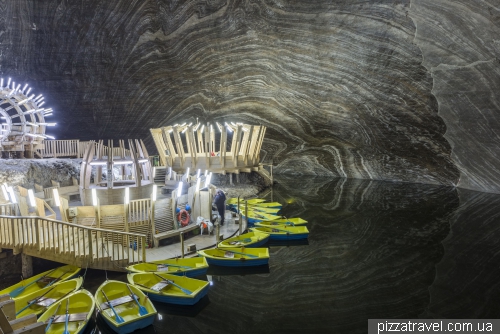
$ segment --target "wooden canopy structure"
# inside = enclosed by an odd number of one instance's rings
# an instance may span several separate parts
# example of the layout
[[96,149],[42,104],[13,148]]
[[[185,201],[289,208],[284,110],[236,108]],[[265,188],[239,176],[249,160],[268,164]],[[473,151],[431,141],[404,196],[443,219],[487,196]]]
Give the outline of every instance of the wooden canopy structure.
[[55,123],[46,123],[45,117],[52,115],[52,109],[48,109],[42,108],[44,103],[42,94],[35,97],[35,93],[30,95],[31,90],[26,83],[21,90],[21,84],[17,84],[9,78],[5,83],[2,77],[0,80],[0,140],[0,151],[16,156],[32,158],[35,150],[43,148],[43,140],[47,138],[54,139],[54,137],[45,134],[46,127],[55,125]]
[[[149,197],[153,183],[151,167],[147,150],[142,140],[132,140],[128,139],[128,149],[125,144],[125,140],[119,140],[119,146],[114,148],[112,140],[108,140],[108,145],[105,147],[103,139],[97,142],[91,141],[83,154],[82,163],[80,171],[80,196],[83,203],[92,203],[92,198],[89,189],[95,189],[97,193],[97,197],[101,200],[101,204],[112,204],[123,203],[124,193],[124,188],[130,188],[130,199]],[[92,183],[92,175],[94,176]]]
[[216,173],[234,173],[255,171],[259,169],[260,151],[266,130],[266,126],[239,123],[223,124],[203,124],[199,123],[195,125],[185,124],[150,129],[151,133],[160,156],[160,161],[163,166],[170,167],[175,171],[182,172],[188,167],[195,169],[204,169]]

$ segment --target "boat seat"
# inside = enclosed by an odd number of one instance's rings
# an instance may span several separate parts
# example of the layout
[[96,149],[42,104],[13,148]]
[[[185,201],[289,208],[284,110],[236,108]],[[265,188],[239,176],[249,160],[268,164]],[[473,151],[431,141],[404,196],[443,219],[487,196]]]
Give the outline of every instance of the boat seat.
[[[129,296],[125,296],[112,300],[110,300],[110,302],[113,307],[130,302],[134,300],[132,297],[133,296],[127,295]],[[107,302],[105,302],[101,304],[101,309],[104,310],[109,308],[109,306]],[[139,300],[139,297],[136,295],[134,295],[137,300]]]
[[58,278],[50,277],[45,277],[38,280],[37,283],[38,284],[42,286],[44,286],[50,284],[55,284],[52,282],[56,282],[60,280]]
[[[84,313],[86,312],[82,313],[68,314],[68,322],[77,322],[86,320],[88,313]],[[54,318],[53,323],[62,323],[66,322],[66,314],[62,315],[59,315]]]
[[158,283],[157,283],[150,288],[150,289],[158,292],[164,288],[169,284],[167,281],[162,281]]
[[36,298],[29,301],[28,300],[28,304],[30,304],[34,302],[34,304],[39,305],[37,306],[47,307],[51,305],[58,300],[54,298],[45,298],[41,297],[43,298]]

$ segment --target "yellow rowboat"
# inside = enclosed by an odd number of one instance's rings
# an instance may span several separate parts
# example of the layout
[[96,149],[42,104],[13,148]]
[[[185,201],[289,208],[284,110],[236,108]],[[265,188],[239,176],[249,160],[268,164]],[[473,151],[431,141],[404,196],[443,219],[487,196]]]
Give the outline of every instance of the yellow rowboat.
[[[265,199],[257,198],[256,198],[245,200],[241,198],[240,199],[240,205],[245,203],[246,202],[249,204],[254,204],[261,203],[266,201]],[[230,198],[226,200],[226,204],[229,205],[233,205],[237,206],[238,204],[238,198]]]
[[60,333],[76,334],[83,333],[94,312],[95,306],[95,300],[91,293],[84,289],[74,292],[73,292],[73,293],[50,306],[39,318],[37,322],[47,323],[45,334],[62,334]]
[[296,226],[300,226],[307,225],[307,221],[303,219],[298,217],[293,217],[295,218],[286,218],[278,219],[267,221],[262,221],[258,223],[262,226],[277,226],[281,225]]
[[275,208],[280,209],[282,208],[282,204],[278,202],[258,202],[260,203],[256,203],[252,206],[255,206],[263,208]]
[[20,318],[27,315],[34,314],[38,316],[45,312],[49,306],[60,300],[66,296],[81,288],[83,281],[82,276],[74,279],[63,281],[41,289],[31,294],[17,298],[15,300],[16,318]]
[[308,237],[309,232],[306,226],[291,226],[287,225],[275,226],[258,225],[263,223],[257,223],[256,227],[249,229],[254,232],[255,231],[270,234],[270,240],[296,240],[309,238]]
[[130,333],[136,330],[144,328],[152,324],[156,316],[157,312],[151,301],[137,286],[118,281],[111,280],[107,280],[96,290],[95,298],[97,307],[103,319],[116,333],[123,334]]
[[194,305],[208,293],[209,282],[182,276],[178,276],[157,272],[155,273],[138,273],[128,274],[127,277],[128,281],[136,286],[149,296],[151,300],[163,303],[183,305]]
[[0,291],[0,295],[9,294],[12,299],[19,298],[31,294],[47,286],[75,277],[80,272],[81,268],[71,265],[66,265],[42,273],[31,277]]
[[263,221],[270,221],[278,219],[281,219],[281,217],[276,215],[268,214],[263,212],[253,211],[248,210],[248,217],[245,216],[245,212],[242,211],[242,216],[246,218],[248,226],[253,226],[255,223]]
[[269,235],[264,233],[259,233],[249,232],[241,235],[229,238],[219,243],[218,246],[219,248],[244,247],[260,247],[266,243],[269,239]]
[[205,258],[201,257],[194,257],[192,258],[187,258],[167,259],[137,264],[129,266],[126,269],[130,272],[136,273],[143,272],[161,272],[175,275],[191,277],[197,277],[203,275],[205,275],[208,268],[208,264]]
[[[281,208],[271,208],[263,207],[256,205],[248,205],[248,210],[251,211],[255,211],[262,212],[270,214],[277,214],[280,210],[281,212]],[[246,208],[245,209],[245,205],[240,205],[239,208],[241,212],[244,212]]]
[[236,247],[232,248],[218,248],[202,250],[198,251],[198,254],[207,258],[207,262],[211,265],[235,267],[243,267],[252,266],[267,265],[269,260],[269,252],[268,248],[253,248]]

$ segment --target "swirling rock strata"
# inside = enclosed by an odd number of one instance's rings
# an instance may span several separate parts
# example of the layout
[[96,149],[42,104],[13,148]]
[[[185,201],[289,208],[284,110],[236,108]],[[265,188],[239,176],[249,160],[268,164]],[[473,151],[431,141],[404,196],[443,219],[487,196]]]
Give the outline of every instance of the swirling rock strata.
[[[500,191],[497,128],[498,94],[499,6],[478,0],[444,1],[417,0],[387,1],[332,1],[261,0],[105,1],[101,0],[67,1],[4,0],[0,2],[1,73],[27,82],[45,94],[47,103],[56,108],[61,138],[149,138],[149,128],[185,121],[238,121],[264,124],[269,128],[263,149],[267,161],[274,163],[277,172],[456,185],[479,190]],[[474,156],[481,156],[482,162],[476,163]]]
[[445,122],[447,130],[445,136],[452,146],[452,158],[460,173],[460,179],[457,186],[481,191],[500,192],[500,120],[498,113],[500,109],[500,39],[500,3],[496,1],[464,0],[452,1],[412,0],[410,15],[415,22],[417,28],[415,41],[423,52],[423,64],[431,73],[434,79],[434,86],[432,92],[439,102],[439,114]]

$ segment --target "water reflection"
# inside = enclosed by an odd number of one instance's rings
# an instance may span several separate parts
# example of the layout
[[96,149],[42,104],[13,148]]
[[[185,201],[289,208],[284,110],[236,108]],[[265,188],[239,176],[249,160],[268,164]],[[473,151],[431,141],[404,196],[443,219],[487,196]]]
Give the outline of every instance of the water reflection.
[[[500,285],[498,278],[500,258],[500,196],[436,186],[356,180],[307,178],[303,179],[278,177],[272,200],[284,203],[283,214],[289,217],[299,216],[307,220],[310,233],[308,245],[293,247],[288,245],[270,247],[270,265],[263,272],[225,275],[217,271],[209,273],[212,284],[205,302],[192,314],[178,307],[158,306],[160,316],[155,324],[140,333],[308,333],[315,332],[338,333],[367,333],[367,319],[386,318],[497,318],[499,313]],[[105,278],[104,272],[89,270],[84,286],[93,292]],[[125,275],[107,272],[110,279],[126,280]],[[92,330],[108,333],[99,320]]]
[[263,266],[239,267],[234,267],[210,266],[207,271],[207,276],[208,280],[212,282],[210,278],[212,276],[225,276],[238,275],[243,276],[247,275],[264,274],[270,273],[269,265],[261,265]]

